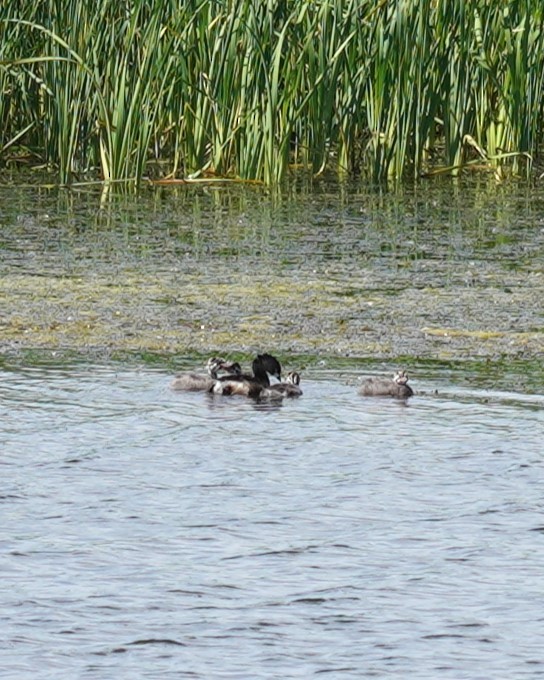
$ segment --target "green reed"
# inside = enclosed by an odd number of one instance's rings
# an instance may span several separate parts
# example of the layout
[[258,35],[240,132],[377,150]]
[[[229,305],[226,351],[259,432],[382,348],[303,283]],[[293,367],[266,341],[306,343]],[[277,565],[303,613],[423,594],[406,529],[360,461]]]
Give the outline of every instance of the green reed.
[[544,10],[541,0],[450,0],[284,0],[187,0],[181,4],[173,0],[97,0],[91,4],[73,0],[40,0],[34,3],[5,0],[0,9],[0,161],[43,163],[56,170],[65,184],[98,172],[104,180],[138,182],[144,177],[217,175],[261,180],[268,184],[280,183],[292,165],[301,165],[317,173],[329,168],[379,179],[445,171],[455,173],[474,163],[497,172],[529,173],[542,145],[544,113]]

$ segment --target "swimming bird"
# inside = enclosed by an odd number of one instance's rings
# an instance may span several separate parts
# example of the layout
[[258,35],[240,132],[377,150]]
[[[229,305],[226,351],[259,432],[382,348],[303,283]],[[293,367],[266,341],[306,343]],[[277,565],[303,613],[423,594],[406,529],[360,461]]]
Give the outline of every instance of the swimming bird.
[[389,396],[399,398],[408,398],[414,394],[412,389],[408,384],[408,376],[405,370],[395,373],[392,379],[387,378],[373,377],[365,379],[359,387],[358,394],[362,396]]
[[[283,393],[271,392],[269,375],[276,377],[281,381],[281,366],[278,360],[270,354],[265,353],[257,356],[252,363],[252,374],[236,374],[223,376],[216,379],[211,387],[209,391],[215,394],[230,395],[238,394],[255,398],[283,398]],[[240,366],[236,363],[236,367]]]
[[213,387],[214,381],[218,379],[218,374],[220,370],[233,371],[232,366],[234,365],[227,362],[222,358],[212,357],[208,359],[206,366],[207,375],[203,375],[194,373],[184,373],[176,375],[170,385],[172,389],[186,391],[208,391]]
[[281,382],[270,385],[269,389],[272,391],[281,393],[286,397],[296,397],[300,396],[304,393],[300,387],[300,374],[294,371],[288,373],[284,382]]

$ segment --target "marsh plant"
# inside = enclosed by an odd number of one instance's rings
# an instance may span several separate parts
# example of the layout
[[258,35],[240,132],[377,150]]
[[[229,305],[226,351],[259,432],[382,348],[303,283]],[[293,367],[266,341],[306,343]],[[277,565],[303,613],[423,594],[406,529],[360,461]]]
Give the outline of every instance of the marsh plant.
[[411,177],[430,172],[453,172],[474,163],[497,172],[529,173],[543,136],[544,4],[541,0],[341,0],[96,0],[87,3],[80,0],[4,0],[0,7],[0,162],[43,164],[57,171],[63,184],[97,171],[104,180],[138,182],[145,176],[170,177],[227,176],[279,184],[290,166],[302,166],[316,173],[333,168],[342,173],[359,173],[373,179]]

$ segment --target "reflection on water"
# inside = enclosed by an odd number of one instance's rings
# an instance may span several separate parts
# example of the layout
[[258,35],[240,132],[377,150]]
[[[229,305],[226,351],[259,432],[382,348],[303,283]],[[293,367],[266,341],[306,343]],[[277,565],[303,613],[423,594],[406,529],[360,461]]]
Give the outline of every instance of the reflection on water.
[[446,371],[413,382],[419,394],[407,403],[356,397],[354,372],[303,374],[304,396],[274,409],[242,398],[219,398],[169,391],[170,376],[163,371],[83,366],[0,373],[1,558],[3,586],[0,596],[3,639],[0,656],[5,677],[306,678],[322,672],[334,677],[494,678],[541,677],[544,665],[542,623],[542,397],[459,386]]
[[82,272],[84,262],[111,264],[146,263],[154,268],[161,262],[164,267],[179,266],[181,258],[189,258],[189,266],[195,260],[228,259],[288,266],[334,262],[359,265],[361,261],[396,271],[401,277],[407,273],[424,275],[427,269],[446,267],[455,278],[454,263],[467,265],[456,274],[462,276],[472,269],[475,284],[488,271],[516,269],[534,270],[535,258],[542,264],[544,240],[544,195],[540,189],[526,185],[497,187],[494,183],[453,185],[449,180],[390,192],[358,184],[337,186],[329,182],[295,190],[289,195],[274,196],[259,187],[202,185],[144,191],[138,197],[112,194],[102,201],[99,189],[68,192],[0,186],[0,218],[7,229],[3,236],[4,261],[32,271],[42,256],[51,258],[60,274],[67,267]]

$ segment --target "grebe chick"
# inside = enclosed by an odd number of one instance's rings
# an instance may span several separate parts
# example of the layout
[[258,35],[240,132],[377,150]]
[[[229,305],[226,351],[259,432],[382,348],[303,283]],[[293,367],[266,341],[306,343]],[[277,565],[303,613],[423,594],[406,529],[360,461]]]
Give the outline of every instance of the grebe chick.
[[172,389],[186,391],[206,391],[211,388],[218,377],[218,372],[223,369],[230,370],[230,366],[224,359],[216,357],[210,357],[206,363],[207,375],[203,375],[194,373],[184,373],[176,375],[170,385]]
[[222,365],[222,370],[226,372],[226,375],[222,376],[217,379],[225,380],[231,378],[239,378],[242,376],[242,372],[241,365],[237,362],[224,362]]
[[288,373],[284,382],[277,383],[270,385],[269,390],[282,393],[286,397],[296,397],[300,396],[304,393],[300,387],[300,374],[295,371]]
[[[281,366],[276,358],[268,354],[264,354],[256,356],[252,363],[252,374],[236,374],[224,376],[216,379],[209,391],[215,394],[231,395],[239,394],[256,398],[277,398],[274,393],[269,394],[269,390],[270,384],[269,375],[274,376],[281,380]],[[278,398],[283,398],[282,394]]]
[[414,394],[412,389],[408,384],[408,376],[405,370],[394,373],[393,379],[374,377],[368,378],[364,380],[358,390],[358,394],[362,396],[389,396],[399,398],[406,398],[410,397]]

